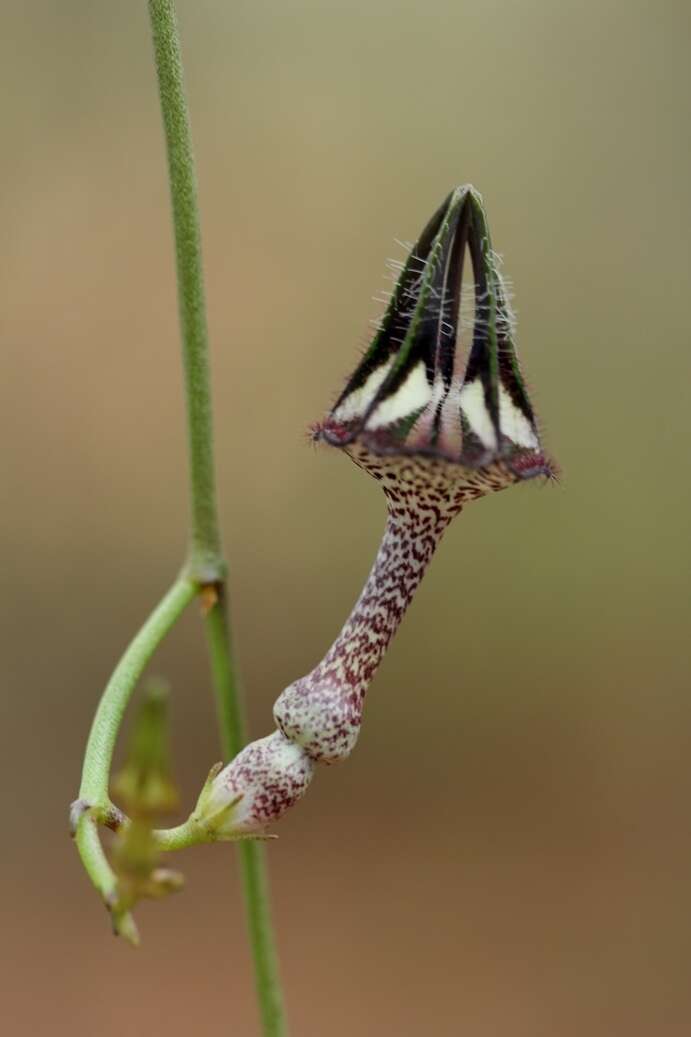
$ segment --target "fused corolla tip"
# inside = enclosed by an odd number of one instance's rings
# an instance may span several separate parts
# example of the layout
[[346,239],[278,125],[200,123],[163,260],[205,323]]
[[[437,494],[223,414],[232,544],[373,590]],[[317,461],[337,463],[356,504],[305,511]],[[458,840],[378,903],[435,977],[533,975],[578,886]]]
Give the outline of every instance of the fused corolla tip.
[[[552,467],[542,450],[535,417],[517,361],[511,309],[490,238],[482,197],[470,184],[456,188],[432,217],[406,260],[379,329],[366,353],[327,418],[316,428],[315,437],[347,451],[356,463],[377,476],[411,469],[405,462],[416,458],[416,478],[421,478],[425,464],[452,489],[467,483],[477,495],[537,476],[552,474]],[[470,255],[474,281],[472,334],[465,348],[460,319],[465,253]]]
[[303,796],[312,779],[314,764],[302,747],[288,740],[281,731],[276,731],[272,734],[249,744],[224,768],[213,768],[201,793],[193,815],[194,823],[202,829],[206,840],[233,840],[249,835],[261,835],[269,824],[275,822]]

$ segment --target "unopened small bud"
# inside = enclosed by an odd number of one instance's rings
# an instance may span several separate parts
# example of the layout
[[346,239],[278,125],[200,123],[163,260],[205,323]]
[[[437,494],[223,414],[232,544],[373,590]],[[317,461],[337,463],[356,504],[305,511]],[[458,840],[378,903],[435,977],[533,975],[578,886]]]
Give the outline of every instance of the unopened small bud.
[[181,874],[158,865],[158,848],[148,823],[140,819],[135,819],[121,828],[113,844],[112,858],[114,870],[117,876],[117,903],[122,908],[127,909],[143,898],[158,899],[183,889],[184,879]]
[[184,876],[180,872],[168,868],[158,867],[151,872],[150,880],[146,888],[140,895],[147,896],[151,898],[158,899],[183,889],[185,882]]
[[133,816],[149,817],[172,812],[178,805],[178,792],[173,777],[170,759],[169,732],[168,686],[160,680],[151,680],[144,690],[144,695],[134,721],[125,764],[113,780],[113,792],[123,802],[128,813]]
[[213,769],[203,789],[192,817],[195,823],[201,827],[209,840],[232,840],[248,835],[262,834],[267,825],[276,821],[303,796],[313,776],[314,764],[301,746],[289,741],[281,732],[277,731],[271,735],[249,744],[222,770]]

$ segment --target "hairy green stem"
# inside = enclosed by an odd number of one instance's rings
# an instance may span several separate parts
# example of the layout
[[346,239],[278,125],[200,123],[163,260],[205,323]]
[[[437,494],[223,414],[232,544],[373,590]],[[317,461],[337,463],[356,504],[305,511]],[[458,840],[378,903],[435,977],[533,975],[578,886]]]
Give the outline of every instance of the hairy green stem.
[[215,694],[220,737],[224,759],[229,760],[235,757],[244,746],[246,739],[244,718],[238,691],[238,683],[233,662],[230,629],[228,619],[225,586],[216,587],[216,601],[206,614],[205,629]]
[[183,359],[185,371],[191,502],[191,538],[189,563],[192,575],[202,583],[215,582],[223,577],[224,569],[217,518],[208,340],[196,179],[189,118],[185,94],[179,37],[173,0],[148,0],[168,164],[176,257],[179,313],[181,326]]
[[[271,918],[269,886],[264,848],[259,841],[244,840],[237,843],[247,920],[252,950],[258,1000],[261,1010],[264,1033],[268,1037],[283,1037],[287,1032],[287,1027]],[[244,725],[236,692],[225,600],[222,596],[206,617],[206,630],[217,697],[217,705],[223,752],[226,759],[235,757],[244,745]]]
[[257,993],[261,1011],[264,1034],[268,1037],[284,1037],[288,1032],[281,986],[278,980],[279,972],[270,908],[269,887],[264,848],[260,841],[244,840],[237,843],[237,851],[240,861],[248,928],[250,933]]
[[[179,37],[173,0],[148,0],[167,152],[176,250],[179,302],[187,396],[192,508],[192,536],[189,562],[190,574],[202,583],[214,584],[218,597],[206,615],[206,631],[216,695],[222,744],[227,758],[234,756],[244,745],[244,730],[230,646],[224,586],[225,569],[218,530],[214,468],[208,342],[202,271],[200,229],[190,126],[185,95]],[[265,862],[261,847],[251,841],[238,844],[249,933],[253,952],[257,990],[265,1037],[282,1037],[287,1032],[270,913]]]

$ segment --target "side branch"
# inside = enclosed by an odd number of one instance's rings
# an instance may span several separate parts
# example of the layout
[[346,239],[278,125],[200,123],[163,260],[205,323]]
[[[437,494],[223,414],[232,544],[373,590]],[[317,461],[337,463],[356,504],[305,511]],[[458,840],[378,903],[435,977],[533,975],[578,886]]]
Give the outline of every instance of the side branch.
[[85,870],[111,913],[115,931],[134,944],[138,944],[138,934],[132,915],[119,904],[116,878],[103,850],[98,833],[98,824],[114,825],[119,813],[110,802],[108,790],[110,769],[115,743],[125,710],[142,673],[160,643],[198,592],[198,585],[182,575],[175,582],[148,618],[130,643],[115,669],[101,697],[90,732],[85,753],[79,797],[72,807],[71,818],[76,845]]
[[175,582],[159,603],[130,643],[115,669],[104,691],[93,721],[86,748],[79,798],[92,807],[104,808],[109,806],[108,791],[109,772],[116,739],[125,710],[140,676],[160,643],[198,592],[198,584],[182,575]]

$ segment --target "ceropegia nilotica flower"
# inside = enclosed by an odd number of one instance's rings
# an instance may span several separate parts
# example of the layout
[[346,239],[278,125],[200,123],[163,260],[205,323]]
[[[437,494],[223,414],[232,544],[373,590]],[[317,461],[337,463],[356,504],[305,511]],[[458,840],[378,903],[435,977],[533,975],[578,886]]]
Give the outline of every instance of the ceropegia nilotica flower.
[[[315,762],[333,763],[348,757],[359,735],[366,690],[449,522],[468,501],[527,479],[552,473],[541,447],[535,418],[517,362],[507,294],[491,244],[482,200],[473,187],[456,188],[434,215],[408,256],[375,339],[324,422],[317,428],[316,437],[345,452],[380,483],[387,499],[387,522],[380,548],[363,590],[341,632],[321,662],[309,674],[287,687],[275,703],[274,715],[279,731],[246,747],[225,769],[211,771],[192,818],[205,838],[233,838],[260,833],[301,797],[311,781]],[[464,357],[460,320],[464,264],[468,255],[472,266],[474,312],[469,346]]]
[[[541,448],[536,421],[518,365],[508,299],[491,244],[482,198],[471,186],[455,189],[430,220],[406,261],[377,334],[327,419],[316,429],[316,437],[344,451],[381,484],[387,499],[388,517],[381,547],[362,593],[335,643],[312,672],[288,686],[275,704],[274,717],[281,731],[317,761],[332,763],[347,757],[358,738],[366,689],[451,518],[470,500],[529,478],[551,475],[551,467]],[[467,357],[461,347],[460,321],[463,266],[469,253],[474,282],[474,319]]]

